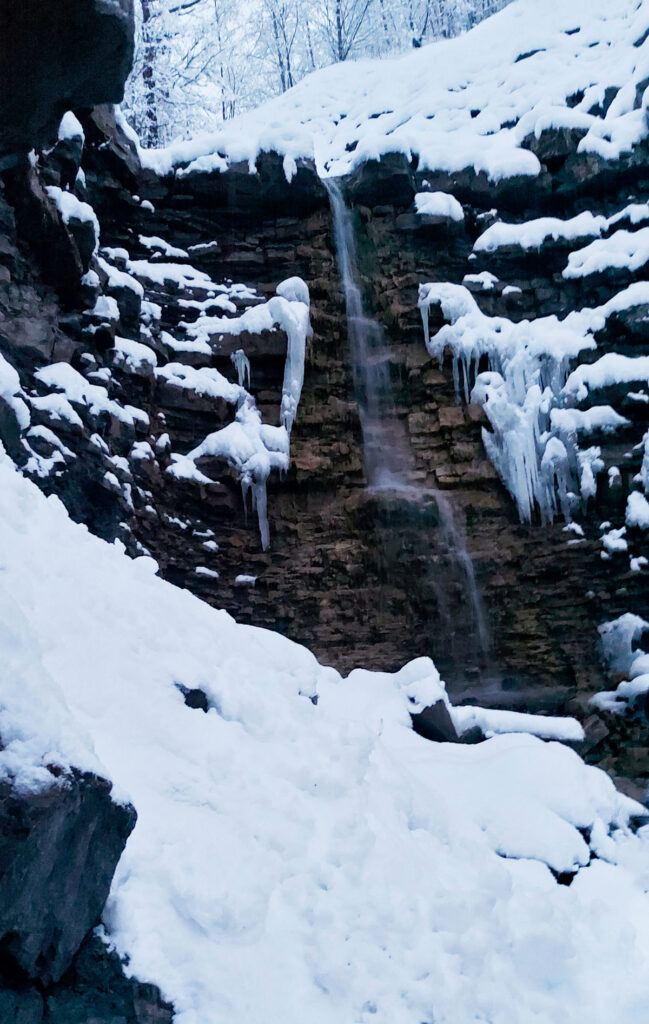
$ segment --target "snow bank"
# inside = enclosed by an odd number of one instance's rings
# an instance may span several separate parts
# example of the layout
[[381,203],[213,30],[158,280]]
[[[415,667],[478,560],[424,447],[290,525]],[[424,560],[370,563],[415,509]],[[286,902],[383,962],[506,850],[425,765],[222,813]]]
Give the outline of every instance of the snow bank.
[[550,239],[554,241],[561,240],[571,241],[585,237],[601,235],[608,225],[608,219],[602,216],[596,216],[588,211],[566,221],[549,217],[538,218],[519,224],[499,222],[488,228],[475,242],[474,252],[494,252],[499,248],[507,246],[517,246],[526,250],[539,248]]
[[[311,1024],[410,1024],[434,1020],[440,1024],[487,1020],[495,1024],[532,1024],[533,1020],[638,1024],[648,1000],[649,910],[645,893],[648,835],[631,836],[623,826],[636,805],[616,792],[605,773],[585,766],[572,750],[525,735],[498,736],[474,747],[428,743],[411,730],[409,713],[444,695],[434,666],[422,658],[395,674],[356,671],[345,681],[302,648],[271,632],[244,626],[155,576],[156,564],[147,557],[133,561],[71,522],[57,499],[47,499],[3,458],[0,462],[0,640],[3,655],[2,770],[11,772],[13,755],[37,785],[54,736],[59,756],[100,765],[137,807],[138,821],[119,866],[104,919],[112,940],[138,978],[157,983],[176,1006],[178,1024],[209,1022]],[[203,689],[211,707],[207,714],[186,707],[178,686]],[[569,888],[557,885],[549,869],[579,872]]]
[[[461,37],[433,43],[400,58],[346,62],[313,73],[286,94],[232,120],[216,133],[203,133],[162,150],[142,153],[145,164],[164,174],[183,164],[182,172],[226,170],[230,163],[247,160],[252,171],[259,152],[273,150],[286,158],[285,167],[291,172],[299,157],[315,157],[320,172],[341,176],[365,161],[389,152],[419,155],[419,168],[455,172],[470,167],[496,181],[515,175],[536,176],[540,171],[539,159],[522,143],[548,128],[576,128],[583,136],[578,148],[614,159],[648,134],[643,108],[634,109],[636,89],[648,76],[647,48],[635,46],[649,27],[649,9],[637,0],[519,0]],[[619,90],[604,118],[589,113],[609,88]]]
[[144,289],[140,282],[128,273],[119,270],[107,262],[107,260],[100,256],[97,263],[107,276],[107,284],[108,288],[126,288],[132,291],[141,299],[144,297]]
[[83,144],[85,141],[85,134],[81,124],[75,115],[72,111],[67,111],[63,116],[58,129],[58,141],[76,139],[80,139]]
[[163,367],[156,370],[156,377],[177,388],[193,391],[198,395],[217,399],[221,398],[229,403],[236,404],[244,398],[246,393],[243,388],[228,381],[217,369],[209,367],[195,368],[182,363],[173,362],[167,364]]
[[[499,248],[507,246],[517,246],[527,250],[541,248],[547,241],[574,241],[591,236],[595,237],[599,236],[616,224],[626,219],[635,224],[649,217],[649,204],[631,204],[609,218],[585,212],[567,220],[551,217],[544,217],[517,224],[497,222],[480,235],[474,246],[474,252],[494,252]],[[607,240],[603,247],[609,248]],[[564,276],[578,276],[565,273]]]
[[167,284],[174,284],[181,290],[189,288],[209,288],[213,286],[209,275],[190,266],[171,263],[157,262],[153,263],[145,260],[128,260],[127,265],[128,271],[135,277],[144,281],[148,284],[158,285],[163,288]]
[[147,236],[139,235],[139,241],[142,246],[154,252],[160,253],[170,259],[189,259],[189,254],[184,250],[174,246],[158,236]]
[[590,391],[601,389],[622,383],[641,382],[649,382],[649,356],[628,357],[618,353],[611,352],[605,354],[593,364],[580,365],[571,373],[566,382],[565,389],[566,394],[571,394],[581,401],[585,399]]
[[470,706],[451,708],[451,715],[459,735],[476,726],[488,737],[500,734],[525,733],[546,739],[573,742],[583,741],[585,735],[582,726],[575,719],[537,715],[505,710],[496,710]]

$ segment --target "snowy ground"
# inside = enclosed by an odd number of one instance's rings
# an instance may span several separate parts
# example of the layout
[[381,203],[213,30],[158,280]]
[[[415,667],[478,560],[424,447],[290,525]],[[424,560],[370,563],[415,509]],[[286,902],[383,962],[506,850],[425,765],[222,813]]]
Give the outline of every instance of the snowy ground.
[[[637,86],[644,89],[649,71],[649,42],[638,46],[649,27],[649,6],[636,0],[519,0],[459,38],[433,43],[403,57],[380,61],[343,62],[309,76],[288,93],[230,122],[218,133],[203,133],[162,150],[144,154],[149,165],[162,172],[184,165],[182,173],[228,168],[229,163],[248,159],[253,168],[258,152],[274,150],[285,157],[285,168],[290,177],[298,157],[315,157],[321,172],[342,175],[366,160],[391,152],[416,153],[420,159],[419,167],[454,172],[470,166],[496,180],[515,175],[538,175],[541,163],[522,141],[552,126],[583,131],[580,150],[613,159],[646,136],[646,103],[634,110]],[[604,102],[607,88],[620,90],[604,116],[591,112]]]
[[[444,693],[432,663],[422,658],[395,675],[357,671],[344,681],[304,649],[270,632],[243,626],[156,577],[151,559],[132,560],[71,522],[57,499],[47,499],[3,457],[0,463],[0,596],[3,661],[0,768],[32,788],[45,776],[38,766],[56,761],[103,769],[138,809],[139,820],[117,872],[105,919],[113,941],[138,977],[156,982],[176,1004],[179,1024],[232,1024],[376,1022],[402,1024],[520,1024],[559,1021],[569,1024],[638,1024],[649,1000],[648,830],[635,837],[623,825],[638,806],[618,794],[605,773],[585,766],[569,748],[522,734],[495,737],[475,747],[428,743],[409,729],[409,713]],[[208,714],[186,707],[177,686],[203,688],[212,706]],[[548,866],[558,872],[578,871],[570,888],[557,884]]]

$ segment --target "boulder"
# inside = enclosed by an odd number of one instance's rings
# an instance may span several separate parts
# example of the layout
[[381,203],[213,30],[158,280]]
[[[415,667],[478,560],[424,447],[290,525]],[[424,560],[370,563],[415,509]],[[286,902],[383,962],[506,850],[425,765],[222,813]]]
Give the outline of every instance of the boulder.
[[133,807],[115,804],[111,798],[111,783],[95,775],[72,770],[60,775],[53,769],[52,785],[39,792],[23,792],[7,781],[0,782],[0,971],[16,984],[26,977],[45,985],[58,981],[68,968],[87,934],[98,924],[117,863],[135,823],[136,814]]
[[444,701],[440,700],[419,713],[411,716],[414,730],[423,737],[429,740],[437,742],[458,742],[458,735],[447,706]]

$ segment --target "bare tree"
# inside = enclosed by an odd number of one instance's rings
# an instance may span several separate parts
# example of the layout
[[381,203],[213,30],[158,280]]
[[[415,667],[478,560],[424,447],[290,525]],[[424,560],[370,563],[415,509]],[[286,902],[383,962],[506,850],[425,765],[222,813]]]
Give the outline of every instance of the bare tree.
[[138,0],[138,41],[135,67],[127,88],[126,110],[145,146],[167,144],[174,136],[204,128],[216,128],[219,123],[277,93],[287,91],[307,73],[328,64],[361,56],[375,56],[417,48],[432,39],[455,35],[507,5],[511,0],[249,0],[238,4],[230,0]]
[[296,81],[293,65],[293,55],[300,25],[300,11],[299,0],[263,0],[264,12],[270,24],[274,46],[272,51],[279,75],[281,91],[285,92],[294,85]]
[[370,26],[369,15],[375,0],[323,0],[322,7],[323,23],[327,44],[334,62],[344,62],[366,39]]

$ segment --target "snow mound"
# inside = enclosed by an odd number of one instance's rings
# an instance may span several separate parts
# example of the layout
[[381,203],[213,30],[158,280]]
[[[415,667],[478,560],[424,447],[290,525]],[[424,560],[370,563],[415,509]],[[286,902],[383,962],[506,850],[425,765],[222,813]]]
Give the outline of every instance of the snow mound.
[[[341,176],[365,161],[393,151],[419,157],[419,168],[455,172],[471,167],[496,181],[513,176],[537,176],[541,165],[527,143],[551,127],[576,131],[580,150],[614,160],[648,134],[644,111],[637,95],[649,72],[649,48],[644,38],[649,25],[649,8],[636,0],[518,0],[461,37],[433,43],[403,57],[377,61],[344,62],[310,75],[286,94],[225,124],[217,133],[203,133],[162,150],[143,153],[144,163],[163,174],[181,165],[181,173],[226,170],[230,163],[247,160],[253,170],[259,152],[273,150],[282,156],[289,179],[299,157],[315,157],[320,172]],[[606,113],[600,117],[607,89],[617,91]]]
[[[157,983],[176,1006],[178,1024],[285,1022],[407,1024],[482,1021],[505,1024],[560,1020],[566,1024],[637,1024],[648,1002],[647,834],[632,835],[624,826],[638,806],[616,792],[605,773],[585,766],[571,749],[527,735],[497,736],[477,746],[428,743],[410,729],[410,713],[446,696],[432,662],[421,658],[395,674],[354,671],[347,680],[319,664],[308,651],[271,632],[235,624],[231,618],[157,578],[152,558],[130,559],[71,522],[57,498],[46,498],[2,456],[0,460],[0,631],[3,684],[1,769],[36,787],[50,753],[104,771],[136,805],[139,819],[117,871],[105,917],[111,940],[139,978]],[[186,707],[180,688],[204,690],[209,713]],[[577,873],[570,887],[557,885],[550,871]]]

